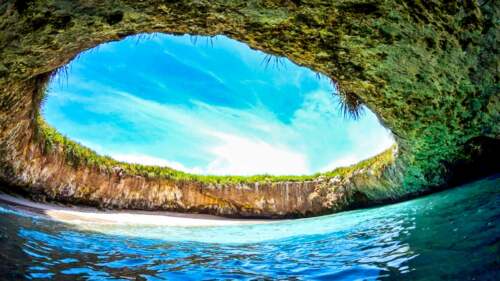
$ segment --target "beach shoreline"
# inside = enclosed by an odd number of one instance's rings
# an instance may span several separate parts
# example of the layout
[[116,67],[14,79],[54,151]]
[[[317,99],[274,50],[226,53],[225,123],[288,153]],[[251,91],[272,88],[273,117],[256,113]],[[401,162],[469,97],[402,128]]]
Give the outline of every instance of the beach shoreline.
[[55,221],[72,224],[100,224],[123,225],[131,224],[138,225],[184,227],[196,227],[225,226],[249,224],[258,224],[275,222],[278,220],[260,219],[235,219],[203,214],[192,214],[163,211],[118,210],[100,210],[96,208],[79,206],[65,206],[52,203],[45,203],[35,202],[25,198],[4,193],[0,193],[0,202],[19,212],[30,215],[41,217]]

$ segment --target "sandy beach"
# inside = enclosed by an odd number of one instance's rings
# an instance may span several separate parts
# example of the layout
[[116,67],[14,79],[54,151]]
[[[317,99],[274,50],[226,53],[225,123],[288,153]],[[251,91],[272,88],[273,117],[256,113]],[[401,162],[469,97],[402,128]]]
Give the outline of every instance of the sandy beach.
[[59,205],[51,203],[42,203],[34,202],[24,198],[0,193],[0,203],[6,204],[11,208],[20,212],[70,224],[122,224],[168,226],[194,227],[205,226],[223,226],[247,224],[257,224],[275,222],[275,220],[241,219],[232,219],[210,215],[198,214],[189,214],[161,211],[112,210],[108,210],[104,211],[89,207]]

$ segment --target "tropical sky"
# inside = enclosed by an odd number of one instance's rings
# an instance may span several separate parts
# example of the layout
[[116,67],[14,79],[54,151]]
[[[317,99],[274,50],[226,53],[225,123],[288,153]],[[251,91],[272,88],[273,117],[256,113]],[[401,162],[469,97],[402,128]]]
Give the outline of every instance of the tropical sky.
[[102,154],[127,162],[166,166],[193,173],[225,175],[277,174],[310,174],[352,164],[381,152],[393,143],[390,133],[380,125],[375,115],[367,109],[359,120],[348,120],[341,115],[330,80],[284,58],[269,60],[265,53],[250,49],[247,45],[223,36],[210,37],[177,36],[160,34],[132,36],[120,41],[103,44],[82,54],[70,63],[66,72],[61,72],[50,83],[43,113],[47,121],[62,133]]

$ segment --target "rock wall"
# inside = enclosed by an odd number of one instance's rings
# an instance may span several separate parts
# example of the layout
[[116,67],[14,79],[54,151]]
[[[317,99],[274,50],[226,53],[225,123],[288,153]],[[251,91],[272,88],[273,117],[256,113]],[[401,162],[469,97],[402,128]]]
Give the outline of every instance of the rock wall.
[[[321,177],[309,181],[218,183],[208,183],[200,181],[187,181],[128,174],[118,166],[111,170],[82,165],[76,166],[68,164],[64,151],[60,146],[49,152],[44,152],[40,143],[28,141],[33,139],[33,123],[25,121],[14,122],[6,132],[11,136],[19,136],[22,131],[27,142],[19,142],[17,138],[2,143],[2,153],[10,154],[9,160],[1,162],[3,180],[7,179],[11,186],[9,191],[24,193],[36,200],[53,200],[66,203],[90,205],[102,208],[119,208],[149,210],[164,210],[200,213],[207,213],[226,216],[278,218],[287,217],[299,217],[323,214],[363,205],[370,205],[375,203],[366,196],[371,189],[376,192],[371,195],[371,199],[377,199],[377,192],[382,192],[384,197],[391,193],[396,199],[399,194],[398,189],[390,190],[386,187],[395,186],[390,181],[389,173],[394,170],[393,159],[383,163],[378,162],[348,175],[329,178]],[[397,153],[395,149],[384,154]]]
[[[40,194],[59,201],[122,208],[159,209],[220,214],[231,216],[258,216],[273,217],[314,215],[383,202],[389,202],[436,190],[487,172],[500,171],[499,163],[492,155],[498,154],[500,136],[499,41],[500,6],[497,1],[427,1],[365,0],[331,1],[314,0],[200,1],[116,0],[90,1],[47,0],[33,1],[6,0],[0,3],[0,172],[0,179],[16,190],[24,190],[31,194]],[[36,118],[43,90],[51,74],[83,51],[101,43],[143,32],[210,35],[223,34],[271,54],[285,56],[297,63],[327,75],[337,83],[344,100],[355,104],[362,102],[378,115],[381,122],[392,131],[398,144],[395,160],[334,179],[319,178],[302,182],[266,182],[216,185],[201,182],[123,174],[118,166],[115,172],[93,166],[74,166],[68,160],[64,148],[46,152],[36,135]]]

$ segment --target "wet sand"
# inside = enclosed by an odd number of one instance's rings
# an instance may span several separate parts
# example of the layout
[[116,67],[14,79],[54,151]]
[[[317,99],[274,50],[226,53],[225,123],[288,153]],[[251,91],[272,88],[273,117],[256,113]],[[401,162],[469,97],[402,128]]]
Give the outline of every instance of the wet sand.
[[257,224],[274,222],[277,220],[241,219],[234,219],[202,214],[190,214],[160,211],[111,210],[105,211],[89,207],[60,205],[51,203],[44,203],[34,202],[24,198],[0,193],[0,202],[9,205],[9,207],[23,213],[30,215],[39,216],[49,219],[66,223],[75,224],[122,224],[168,226],[196,227],[203,226],[223,226],[247,224]]

